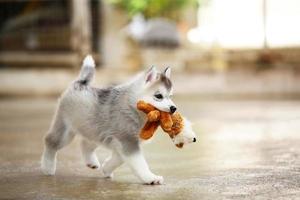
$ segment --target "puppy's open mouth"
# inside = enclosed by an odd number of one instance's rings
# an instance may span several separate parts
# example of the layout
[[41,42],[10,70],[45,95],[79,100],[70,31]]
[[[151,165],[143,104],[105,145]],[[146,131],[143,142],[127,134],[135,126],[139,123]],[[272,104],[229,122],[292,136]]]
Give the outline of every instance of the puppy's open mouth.
[[178,148],[182,148],[184,144],[185,143],[177,143],[179,144],[175,144]]

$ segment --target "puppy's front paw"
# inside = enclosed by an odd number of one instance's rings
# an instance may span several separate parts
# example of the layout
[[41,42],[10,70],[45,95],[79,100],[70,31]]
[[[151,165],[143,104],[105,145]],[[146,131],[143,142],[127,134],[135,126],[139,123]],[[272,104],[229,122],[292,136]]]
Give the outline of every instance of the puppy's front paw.
[[107,171],[107,169],[105,167],[105,165],[101,167],[101,170],[104,178],[112,179],[113,177],[113,173],[111,171]]
[[54,175],[56,170],[56,166],[55,161],[50,161],[45,158],[44,157],[41,163],[41,168],[42,172],[46,175]]
[[162,176],[158,176],[153,174],[152,175],[148,177],[143,179],[143,182],[148,185],[159,185],[163,184],[164,180]]
[[92,169],[98,169],[100,168],[100,164],[96,155],[97,154],[93,154],[85,157],[86,166]]
[[107,173],[103,172],[104,178],[111,179],[113,179],[114,176],[113,173]]

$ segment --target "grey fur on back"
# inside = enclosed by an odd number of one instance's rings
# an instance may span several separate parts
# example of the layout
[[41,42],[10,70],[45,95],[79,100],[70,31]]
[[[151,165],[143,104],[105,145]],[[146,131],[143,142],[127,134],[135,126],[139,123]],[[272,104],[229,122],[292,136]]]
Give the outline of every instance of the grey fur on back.
[[[65,115],[64,118],[76,132],[89,139],[100,143],[110,148],[115,148],[115,145],[120,145],[124,152],[129,154],[139,149],[139,132],[145,121],[143,114],[139,113],[136,108],[136,104],[141,93],[144,78],[142,75],[138,75],[132,82],[125,84],[112,87],[102,88],[98,88],[92,87],[88,84],[91,79],[88,81],[80,76],[79,79],[72,83],[62,96],[59,104],[58,113],[61,112]],[[91,68],[83,69],[81,70],[87,72]],[[91,76],[85,76],[88,78]]]

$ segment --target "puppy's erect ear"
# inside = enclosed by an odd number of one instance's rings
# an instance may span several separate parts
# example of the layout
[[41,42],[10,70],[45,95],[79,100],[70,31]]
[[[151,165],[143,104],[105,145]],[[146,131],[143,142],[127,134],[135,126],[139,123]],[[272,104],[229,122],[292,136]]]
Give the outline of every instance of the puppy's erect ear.
[[168,67],[164,70],[164,75],[168,78],[170,79],[171,73],[171,69],[172,68]]
[[145,79],[145,83],[148,85],[155,82],[158,78],[158,73],[155,67],[154,66],[152,67],[146,72]]

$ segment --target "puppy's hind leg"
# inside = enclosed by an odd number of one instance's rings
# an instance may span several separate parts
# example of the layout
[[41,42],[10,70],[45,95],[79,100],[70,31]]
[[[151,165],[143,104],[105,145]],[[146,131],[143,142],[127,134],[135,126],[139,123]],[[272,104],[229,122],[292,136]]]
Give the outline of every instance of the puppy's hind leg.
[[41,162],[41,168],[44,174],[49,175],[54,175],[56,168],[56,157],[57,151],[65,146],[71,142],[74,137],[74,134],[63,120],[63,118],[59,116],[61,115],[56,115],[54,122],[45,138],[45,145],[43,154]]
[[96,154],[95,151],[98,146],[98,145],[94,143],[89,141],[86,139],[82,138],[81,142],[81,146],[82,154],[84,160],[87,166],[92,169],[96,169],[100,168],[100,164],[99,162]]
[[122,165],[124,161],[123,160],[117,151],[113,150],[111,156],[105,160],[103,164],[102,171],[106,179],[107,178],[112,178],[113,176],[113,171],[117,168]]

